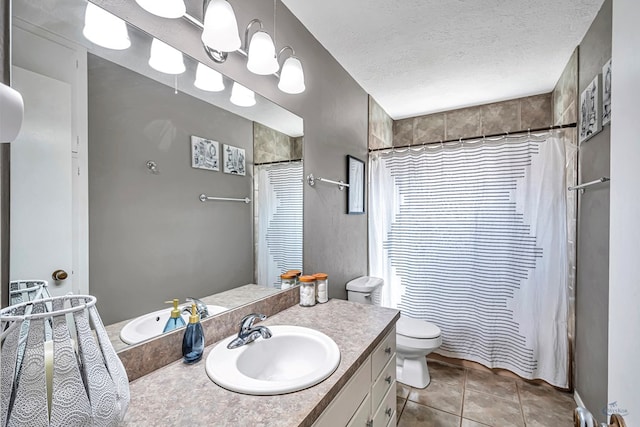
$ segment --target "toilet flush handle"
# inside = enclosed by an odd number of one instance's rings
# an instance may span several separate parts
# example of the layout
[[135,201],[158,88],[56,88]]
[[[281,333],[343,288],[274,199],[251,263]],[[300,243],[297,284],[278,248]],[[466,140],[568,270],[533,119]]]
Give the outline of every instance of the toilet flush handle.
[[371,293],[367,293],[367,294],[362,295],[366,298],[371,298]]

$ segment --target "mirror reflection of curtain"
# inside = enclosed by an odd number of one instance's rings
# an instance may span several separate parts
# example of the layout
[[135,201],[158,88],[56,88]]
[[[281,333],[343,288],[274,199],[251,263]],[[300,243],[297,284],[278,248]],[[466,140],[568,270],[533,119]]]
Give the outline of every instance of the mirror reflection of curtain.
[[257,166],[255,170],[258,206],[257,221],[256,225],[257,231],[257,285],[280,287],[280,275],[287,270],[295,269],[302,270],[303,242],[303,166],[301,161]]

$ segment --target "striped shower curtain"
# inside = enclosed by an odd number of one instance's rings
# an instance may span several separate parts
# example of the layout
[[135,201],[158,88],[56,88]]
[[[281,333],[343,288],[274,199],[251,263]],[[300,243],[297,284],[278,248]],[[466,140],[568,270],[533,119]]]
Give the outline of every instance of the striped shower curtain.
[[475,361],[491,368],[503,368],[529,379],[539,378],[559,387],[568,387],[568,273],[565,169],[566,157],[564,141],[550,135],[542,138],[530,137],[439,145],[382,154],[372,154],[370,158],[370,202],[369,241],[370,275],[384,278],[383,305],[400,309],[404,315],[433,322],[442,329],[443,344],[437,352],[445,356]]
[[256,267],[257,285],[280,287],[280,275],[285,271],[293,269],[302,270],[303,244],[303,166],[301,160],[296,162],[264,165],[255,167],[255,186],[257,190],[256,219],[256,238],[257,246]]

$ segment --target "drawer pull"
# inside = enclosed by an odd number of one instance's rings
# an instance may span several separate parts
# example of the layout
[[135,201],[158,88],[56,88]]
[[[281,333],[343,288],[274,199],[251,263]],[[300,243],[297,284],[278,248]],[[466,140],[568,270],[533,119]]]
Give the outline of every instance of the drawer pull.
[[391,346],[390,346],[386,348],[385,348],[384,352],[387,354],[391,354]]
[[391,409],[390,407],[385,410],[385,414],[390,418],[393,412],[392,407]]
[[390,375],[386,377],[385,380],[388,384],[391,384],[392,380],[392,376]]

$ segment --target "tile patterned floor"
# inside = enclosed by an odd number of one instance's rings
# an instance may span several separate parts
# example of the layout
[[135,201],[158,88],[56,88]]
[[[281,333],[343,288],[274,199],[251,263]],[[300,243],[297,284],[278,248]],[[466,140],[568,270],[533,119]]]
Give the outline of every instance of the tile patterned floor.
[[398,427],[526,427],[573,427],[572,413],[576,405],[571,394],[558,391],[547,386],[534,384],[478,370],[454,366],[429,360],[429,367],[432,379],[430,385],[422,390],[398,384],[397,393]]

